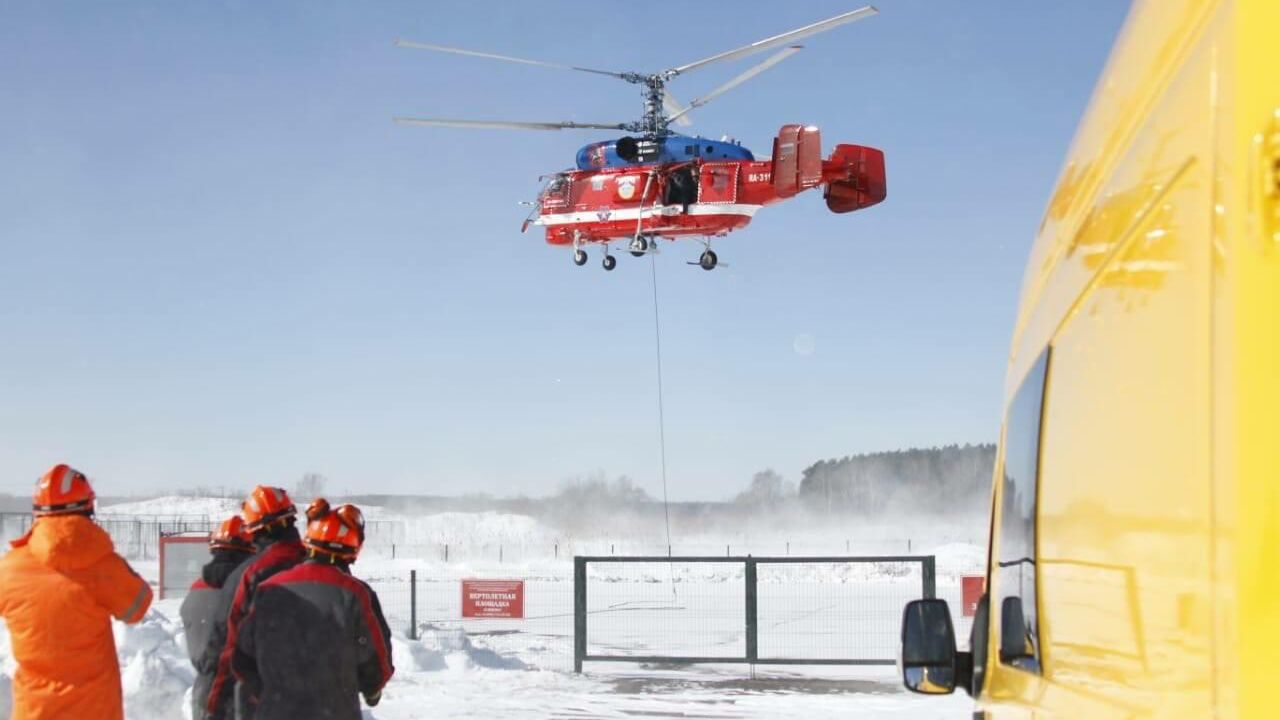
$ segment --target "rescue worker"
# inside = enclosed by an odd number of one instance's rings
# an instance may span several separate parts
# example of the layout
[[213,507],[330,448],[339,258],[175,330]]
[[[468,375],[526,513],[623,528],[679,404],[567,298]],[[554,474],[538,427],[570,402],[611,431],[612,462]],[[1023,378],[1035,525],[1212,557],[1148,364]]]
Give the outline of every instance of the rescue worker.
[[202,568],[201,575],[192,585],[180,608],[180,612],[186,636],[189,657],[196,672],[192,693],[193,718],[203,718],[217,665],[218,658],[226,639],[226,624],[230,598],[221,591],[232,572],[252,556],[254,549],[251,535],[246,531],[242,516],[236,515],[225,520],[216,532],[211,535],[209,543],[212,557]]
[[33,500],[33,525],[27,534],[11,543],[12,548],[0,561],[0,614],[7,625],[17,666],[13,681],[13,720],[92,718],[96,720],[123,720],[123,705],[120,672],[110,617],[132,624],[141,620],[151,604],[152,590],[115,551],[110,536],[92,521],[96,496],[85,475],[62,463],[49,470],[37,483]]
[[309,522],[303,542],[308,551],[305,562],[274,576],[259,586],[251,613],[239,627],[233,664],[237,676],[255,694],[257,720],[293,720],[297,718],[333,720],[361,720],[360,695],[370,707],[378,704],[383,688],[393,674],[390,633],[375,592],[365,583],[351,575],[350,566],[360,552],[364,538],[363,514],[353,504],[332,508],[320,498],[308,509]]
[[284,489],[268,486],[257,486],[244,501],[241,514],[247,531],[251,534],[257,554],[231,572],[222,588],[227,608],[226,637],[221,646],[204,713],[205,720],[249,720],[254,717],[251,696],[238,687],[232,672],[232,662],[239,625],[251,610],[257,589],[268,578],[301,562],[305,554],[296,526],[296,508]]

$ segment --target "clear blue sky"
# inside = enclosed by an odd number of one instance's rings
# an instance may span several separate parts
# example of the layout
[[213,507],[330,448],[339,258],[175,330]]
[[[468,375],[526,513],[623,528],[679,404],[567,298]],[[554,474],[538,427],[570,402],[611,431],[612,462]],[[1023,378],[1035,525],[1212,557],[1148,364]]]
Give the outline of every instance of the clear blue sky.
[[[858,1],[724,2],[585,3],[5,2],[0,14],[0,491],[24,492],[47,466],[65,459],[96,478],[102,493],[144,492],[199,485],[290,484],[305,471],[322,472],[339,488],[392,492],[537,494],[594,469],[627,476],[660,492],[649,262],[625,256],[611,275],[518,231],[539,175],[571,165],[576,148],[603,135],[428,129],[392,125],[396,114],[594,121],[632,119],[641,107],[636,88],[604,78],[393,48],[396,37],[606,68],[656,71],[857,7]],[[696,130],[714,138],[727,132],[765,156],[780,124],[819,124],[825,142],[867,143],[887,151],[889,200],[865,212],[836,216],[815,192],[761,212],[751,226],[715,246],[730,268],[708,273],[691,266],[695,245],[667,246],[659,257],[672,498],[723,498],[770,465],[792,480],[814,459],[882,449],[995,440],[1006,352],[1027,249],[1071,136],[1127,8],[1116,0],[1064,3],[882,0],[881,15],[805,41],[808,49],[695,114]],[[671,88],[686,101],[747,67],[750,60],[681,77]],[[800,335],[813,337],[812,354],[796,352]]]

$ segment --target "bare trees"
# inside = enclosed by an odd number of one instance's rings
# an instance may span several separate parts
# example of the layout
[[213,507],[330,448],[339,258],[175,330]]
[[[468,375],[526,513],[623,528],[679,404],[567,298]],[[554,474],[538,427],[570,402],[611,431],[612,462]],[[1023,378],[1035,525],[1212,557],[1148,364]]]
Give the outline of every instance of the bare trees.
[[293,490],[293,497],[296,502],[308,502],[310,499],[322,496],[327,485],[327,478],[318,473],[311,472],[303,475],[296,483]]

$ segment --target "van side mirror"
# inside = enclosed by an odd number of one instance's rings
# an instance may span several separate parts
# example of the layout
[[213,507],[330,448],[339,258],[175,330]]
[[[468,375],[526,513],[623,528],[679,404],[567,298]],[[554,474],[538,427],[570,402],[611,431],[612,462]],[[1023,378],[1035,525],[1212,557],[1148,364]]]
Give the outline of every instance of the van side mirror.
[[945,600],[931,599],[909,601],[904,611],[901,636],[901,662],[904,684],[911,691],[924,694],[949,694],[955,691],[957,680],[957,652],[954,630],[948,605]]

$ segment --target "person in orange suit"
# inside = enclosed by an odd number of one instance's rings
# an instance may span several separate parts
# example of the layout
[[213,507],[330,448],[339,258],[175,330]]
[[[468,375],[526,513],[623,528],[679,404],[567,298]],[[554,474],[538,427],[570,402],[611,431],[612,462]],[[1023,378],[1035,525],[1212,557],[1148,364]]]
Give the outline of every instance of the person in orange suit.
[[12,548],[0,561],[0,615],[8,626],[17,669],[13,681],[13,720],[58,720],[74,718],[124,720],[121,681],[110,617],[132,624],[141,620],[151,604],[152,590],[115,551],[110,536],[93,522],[95,494],[85,475],[61,463],[40,478],[33,497],[33,525],[27,534],[11,543]]

